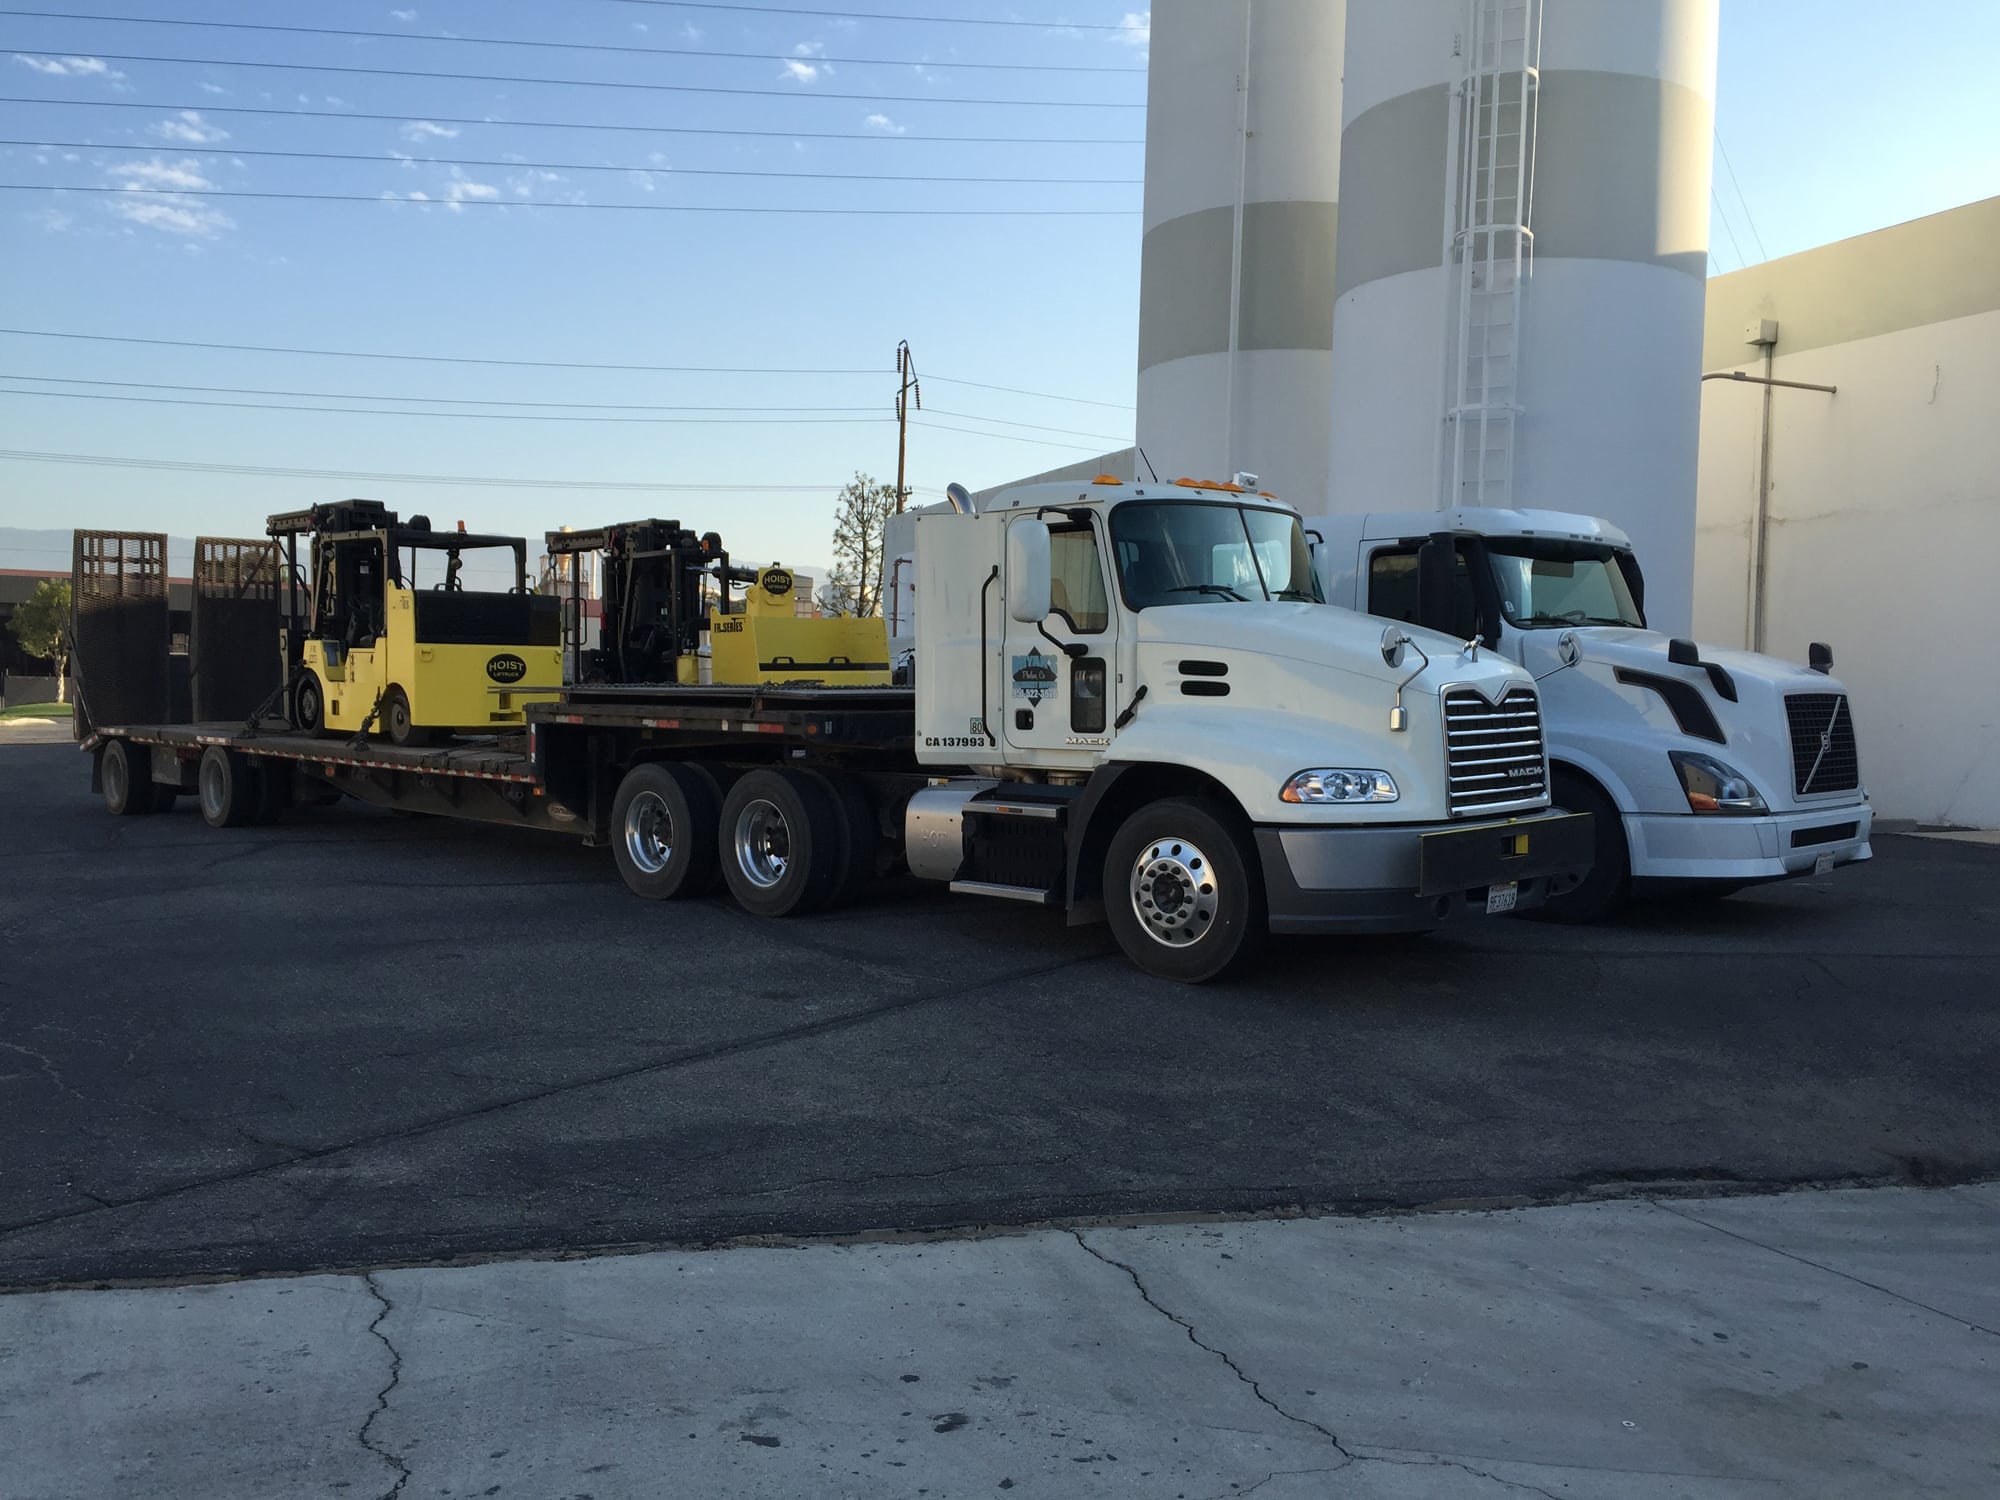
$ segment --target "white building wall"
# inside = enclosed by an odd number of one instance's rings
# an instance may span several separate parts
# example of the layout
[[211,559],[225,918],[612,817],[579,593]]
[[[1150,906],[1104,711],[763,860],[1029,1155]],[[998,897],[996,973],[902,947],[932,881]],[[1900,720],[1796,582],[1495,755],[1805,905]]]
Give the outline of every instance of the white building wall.
[[[1774,392],[1765,615],[1767,651],[1801,662],[1815,639],[1832,645],[1836,672],[1850,691],[1866,783],[1881,817],[2000,828],[2000,693],[1990,660],[2000,629],[2000,588],[1993,582],[1993,560],[2000,555],[2000,257],[2000,198],[1722,277],[1710,284],[1708,368],[1762,372],[1761,358],[1741,340],[1751,316],[1777,319],[1776,378],[1838,386],[1836,395],[1781,389]],[[1728,646],[1750,643],[1751,539],[1758,487],[1761,389],[1713,380],[1703,385],[1695,626],[1696,638]]]

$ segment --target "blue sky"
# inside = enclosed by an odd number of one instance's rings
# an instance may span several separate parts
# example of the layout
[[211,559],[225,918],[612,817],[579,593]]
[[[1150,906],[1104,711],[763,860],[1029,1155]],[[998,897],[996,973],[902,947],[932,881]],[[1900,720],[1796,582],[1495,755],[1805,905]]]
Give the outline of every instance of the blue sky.
[[[174,17],[390,33],[364,38],[73,19],[132,7],[45,0],[64,20],[0,14],[0,140],[93,144],[0,147],[0,182],[153,191],[0,193],[0,327],[147,338],[536,362],[702,367],[682,373],[333,358],[0,335],[0,449],[219,466],[688,486],[677,490],[493,487],[0,460],[0,525],[140,527],[255,535],[268,511],[353,492],[500,532],[663,514],[724,533],[740,556],[823,563],[834,490],[854,470],[894,474],[893,348],[912,341],[927,411],[911,435],[911,483],[933,493],[954,477],[977,487],[1129,442],[1136,347],[1146,11],[1124,0],[993,7],[957,0],[855,0],[845,17],[827,0],[799,0],[810,15],[626,0],[332,0],[308,6],[181,0]],[[1724,0],[1718,124],[1736,179],[1720,170],[1714,254],[1723,269],[2000,192],[1979,60],[1994,11],[1980,0],[1911,0],[1893,13],[1845,0]],[[976,211],[978,215],[659,212],[665,206]],[[592,81],[595,86],[279,69],[257,63]],[[430,415],[364,415],[157,403],[165,400],[404,409]],[[206,197],[175,189],[352,196],[360,202]],[[1001,27],[878,17],[889,12],[1027,21]],[[444,35],[568,43],[572,49],[433,39]],[[364,160],[299,159],[258,152],[342,153]],[[1012,182],[882,181],[888,177],[1026,179]]]

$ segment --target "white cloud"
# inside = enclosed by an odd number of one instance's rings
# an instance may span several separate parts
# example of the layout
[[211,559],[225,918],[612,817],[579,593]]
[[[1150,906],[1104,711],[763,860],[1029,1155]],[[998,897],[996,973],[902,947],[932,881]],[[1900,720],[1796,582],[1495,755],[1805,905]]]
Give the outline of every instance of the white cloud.
[[61,233],[67,231],[74,222],[73,216],[60,209],[49,207],[32,211],[28,216],[31,221],[36,223],[48,233]]
[[176,163],[155,158],[150,161],[120,164],[109,168],[107,173],[129,191],[199,191],[213,188],[214,184],[202,174],[199,163],[192,158],[184,158]]
[[1112,40],[1120,44],[1140,50],[1148,48],[1150,43],[1150,10],[1143,12],[1128,12],[1122,17],[1117,31],[1113,33]]
[[202,91],[212,96],[227,96],[228,90],[221,86],[204,80],[198,85]]
[[406,24],[414,22],[418,19],[418,12],[413,9],[398,9],[388,12],[391,18]]
[[902,135],[906,133],[906,127],[895,122],[885,115],[878,113],[872,113],[865,117],[864,124],[892,135]]
[[781,75],[802,83],[814,81],[819,75],[819,69],[813,65],[795,60],[789,60],[784,63]]
[[823,41],[799,42],[793,49],[793,57],[784,61],[780,76],[802,83],[810,83],[822,76],[833,76],[834,69],[822,61],[814,60],[822,57],[825,49]]
[[456,167],[451,180],[446,186],[445,200],[454,212],[462,212],[462,205],[467,202],[497,201],[502,197],[501,189],[495,185],[466,178]]
[[125,75],[98,58],[77,56],[48,57],[16,53],[14,59],[33,70],[48,76],[75,77],[99,77],[114,81],[124,80]]
[[689,21],[681,28],[680,36],[689,43],[699,43],[705,34],[703,30]]
[[657,192],[657,186],[653,174],[648,172],[633,170],[628,175],[633,184],[647,193]]
[[183,110],[176,115],[149,127],[150,133],[162,139],[194,145],[209,145],[228,139],[230,134],[206,119],[196,110]]
[[407,121],[399,130],[406,140],[416,142],[437,139],[455,139],[461,134],[458,128],[445,126],[426,120]]

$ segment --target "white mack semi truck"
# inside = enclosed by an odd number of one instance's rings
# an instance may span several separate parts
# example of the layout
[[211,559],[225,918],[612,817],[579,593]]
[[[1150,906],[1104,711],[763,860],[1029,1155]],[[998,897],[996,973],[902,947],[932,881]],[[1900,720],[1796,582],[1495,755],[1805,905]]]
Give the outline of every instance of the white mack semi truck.
[[1521,664],[1534,678],[1544,710],[1555,806],[1595,814],[1597,847],[1592,872],[1576,886],[1553,894],[1540,914],[1560,920],[1594,921],[1636,894],[1675,892],[1721,895],[1755,883],[1817,873],[1870,857],[1871,810],[1861,777],[1852,712],[1826,646],[1814,645],[1808,668],[1764,655],[1697,645],[1646,628],[1644,577],[1627,534],[1596,517],[1530,509],[1466,508],[1316,517],[1305,524],[1316,537],[1316,565],[1327,599],[1393,621],[1440,630]]

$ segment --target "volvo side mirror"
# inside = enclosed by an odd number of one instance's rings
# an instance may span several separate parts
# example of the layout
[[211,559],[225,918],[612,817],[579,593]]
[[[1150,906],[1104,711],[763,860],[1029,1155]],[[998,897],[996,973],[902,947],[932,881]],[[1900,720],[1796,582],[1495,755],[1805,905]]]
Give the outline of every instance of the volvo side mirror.
[[1823,674],[1830,674],[1833,664],[1833,653],[1829,644],[1821,642],[1811,642],[1808,649],[1808,665],[1810,670]]
[[1698,647],[1694,642],[1681,638],[1672,638],[1669,643],[1667,654],[1670,663],[1686,667],[1699,667],[1701,663]]
[[1005,587],[1011,618],[1020,624],[1039,624],[1051,612],[1052,572],[1049,528],[1045,522],[1035,519],[1023,519],[1012,522],[1007,531]]

